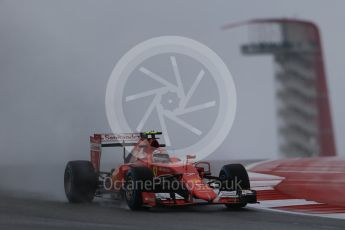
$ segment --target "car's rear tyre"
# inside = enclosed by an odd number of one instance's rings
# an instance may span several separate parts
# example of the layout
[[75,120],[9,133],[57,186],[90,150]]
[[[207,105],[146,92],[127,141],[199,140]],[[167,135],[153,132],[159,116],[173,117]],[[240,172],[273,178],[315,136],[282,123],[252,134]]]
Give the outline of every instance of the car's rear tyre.
[[154,177],[152,172],[149,168],[143,167],[132,167],[128,172],[126,176],[125,188],[124,192],[124,196],[128,206],[131,210],[139,210],[143,209],[142,194],[143,191],[149,191],[152,187],[153,177]]
[[75,203],[90,202],[93,200],[97,187],[98,176],[94,169],[93,165],[88,161],[69,161],[66,166],[64,176],[64,185],[65,193],[67,198],[70,203]]
[[[227,164],[229,165],[224,165],[220,171],[219,178],[221,182],[221,190],[233,191],[250,189],[250,183],[247,171],[246,170],[243,165],[239,164]],[[239,209],[244,207],[248,204],[245,202],[241,203],[233,204],[226,204],[226,207],[232,209]]]

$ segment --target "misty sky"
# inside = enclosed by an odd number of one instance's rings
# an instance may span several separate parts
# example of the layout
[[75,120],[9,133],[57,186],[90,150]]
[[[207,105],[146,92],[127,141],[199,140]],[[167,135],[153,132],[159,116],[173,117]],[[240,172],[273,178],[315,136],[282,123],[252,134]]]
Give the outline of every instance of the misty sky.
[[233,22],[255,18],[278,17],[288,17],[311,20],[317,23],[321,30],[332,113],[338,154],[345,155],[345,120],[343,62],[345,34],[341,23],[345,21],[345,2],[341,0],[323,1],[309,0],[213,1],[160,1],[38,1],[0,0],[0,147],[0,163],[29,162],[60,162],[68,160],[88,158],[89,150],[88,136],[96,132],[111,132],[106,118],[104,101],[106,85],[112,69],[121,56],[135,45],[149,38],[165,35],[175,35],[188,37],[199,41],[210,47],[224,60],[233,75],[238,95],[238,109],[233,128],[225,141],[214,154],[213,158],[267,158],[277,156],[277,145],[272,62],[271,57],[267,56],[245,57],[240,54],[239,45],[243,43],[243,29],[221,30],[221,26]]

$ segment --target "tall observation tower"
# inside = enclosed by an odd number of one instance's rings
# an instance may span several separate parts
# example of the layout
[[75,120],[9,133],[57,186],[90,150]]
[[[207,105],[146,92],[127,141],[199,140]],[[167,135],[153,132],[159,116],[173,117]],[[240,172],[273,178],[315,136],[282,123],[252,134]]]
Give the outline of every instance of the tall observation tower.
[[241,46],[242,53],[246,55],[256,55],[260,54],[273,55],[275,76],[276,110],[278,121],[278,139],[279,150],[281,155],[289,157],[302,156],[334,156],[336,153],[328,95],[326,78],[323,61],[319,30],[315,24],[307,21],[284,19],[263,19],[259,20],[254,20],[228,25],[223,28],[227,29],[247,25],[249,42]]

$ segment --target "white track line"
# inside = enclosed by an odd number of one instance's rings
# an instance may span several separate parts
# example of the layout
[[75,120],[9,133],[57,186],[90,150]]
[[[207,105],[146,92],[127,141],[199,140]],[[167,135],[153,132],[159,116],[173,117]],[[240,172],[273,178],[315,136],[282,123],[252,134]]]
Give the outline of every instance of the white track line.
[[260,206],[267,208],[272,208],[284,206],[288,206],[303,205],[318,204],[322,204],[314,201],[308,201],[304,199],[284,199],[282,200],[270,200],[260,201]]

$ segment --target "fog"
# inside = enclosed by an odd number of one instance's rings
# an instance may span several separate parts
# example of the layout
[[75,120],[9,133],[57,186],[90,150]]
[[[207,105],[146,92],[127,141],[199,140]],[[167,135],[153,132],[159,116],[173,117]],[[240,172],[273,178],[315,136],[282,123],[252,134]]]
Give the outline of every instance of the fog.
[[[234,125],[226,140],[211,157],[215,159],[258,159],[273,158],[277,156],[277,149],[272,66],[271,57],[245,57],[240,54],[239,45],[244,39],[240,28],[230,31],[221,30],[221,26],[231,22],[264,17],[296,17],[314,21],[320,26],[323,41],[333,120],[338,154],[345,154],[345,144],[342,140],[345,135],[345,108],[342,100],[345,96],[342,64],[344,49],[345,32],[337,27],[345,18],[343,11],[345,5],[344,1],[286,1],[264,0],[254,6],[252,1],[109,1],[40,1],[0,0],[0,7],[0,143],[0,165],[19,165],[16,177],[27,174],[26,170],[31,171],[28,181],[35,181],[35,176],[45,169],[44,175],[53,175],[56,180],[50,188],[54,190],[61,187],[63,166],[67,160],[82,159],[89,159],[89,136],[96,132],[111,132],[105,113],[105,90],[110,74],[116,63],[127,51],[140,42],[153,37],[164,35],[175,35],[188,37],[204,43],[216,52],[225,62],[233,75],[238,95],[238,107]],[[41,165],[34,169],[25,168],[25,165]],[[59,165],[50,171],[48,165]]]

